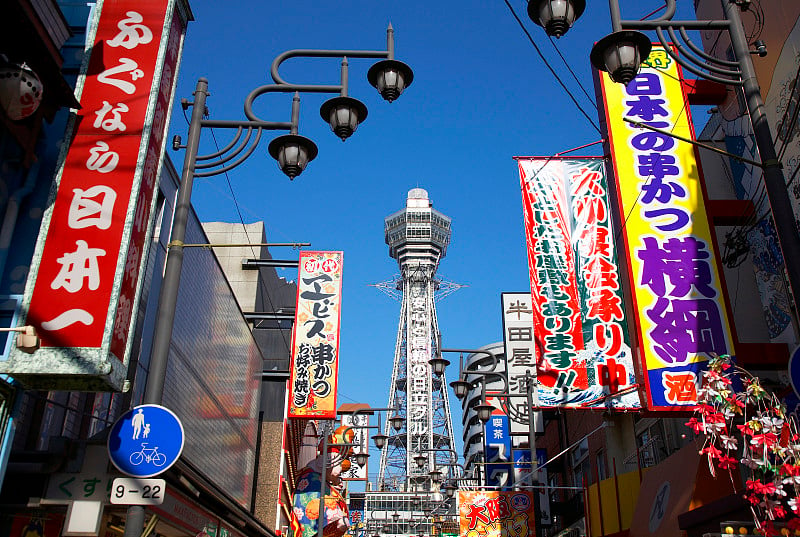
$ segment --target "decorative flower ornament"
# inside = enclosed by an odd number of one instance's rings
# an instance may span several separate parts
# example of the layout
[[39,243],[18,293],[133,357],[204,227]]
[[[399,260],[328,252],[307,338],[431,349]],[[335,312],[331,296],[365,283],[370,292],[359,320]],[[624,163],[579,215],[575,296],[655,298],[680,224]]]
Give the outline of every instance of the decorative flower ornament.
[[733,480],[732,470],[738,467],[745,475],[746,481],[744,496],[749,502],[759,532],[768,537],[781,535],[779,529],[784,526],[790,530],[800,529],[800,447],[797,423],[793,416],[788,416],[779,399],[764,389],[758,378],[733,364],[730,356],[714,356],[703,374],[702,386],[698,391],[698,403],[695,415],[685,424],[698,434],[704,435],[700,454],[707,457],[710,471],[715,476],[717,469],[727,471]]

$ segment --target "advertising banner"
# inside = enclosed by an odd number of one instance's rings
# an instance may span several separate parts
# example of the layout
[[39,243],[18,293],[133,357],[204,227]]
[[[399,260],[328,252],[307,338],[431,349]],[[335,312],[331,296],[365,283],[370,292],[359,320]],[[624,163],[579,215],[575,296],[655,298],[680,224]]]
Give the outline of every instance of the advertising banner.
[[92,390],[120,390],[126,375],[131,332],[139,289],[139,272],[146,254],[156,188],[186,21],[174,0],[143,2],[108,0],[99,5],[84,73],[79,82],[81,108],[75,119],[58,172],[54,194],[45,213],[23,299],[28,313],[23,322],[36,328],[42,347],[32,355],[15,350],[6,364],[0,364],[0,372],[9,373],[29,387]]
[[519,491],[515,492],[491,490],[458,490],[458,502],[460,533],[460,537],[536,537],[536,523],[532,493],[528,491]]
[[289,388],[289,418],[302,418],[336,419],[336,391],[337,385],[343,252],[304,251],[300,253],[295,317],[292,335],[292,359]]
[[623,234],[634,311],[638,312],[636,323],[643,360],[643,370],[649,409],[654,410],[686,410],[696,404],[698,387],[710,353],[734,354],[716,258],[715,247],[705,208],[704,188],[699,175],[699,166],[693,146],[666,135],[634,126],[624,119],[633,120],[683,137],[695,139],[680,68],[659,44],[654,46],[639,75],[626,86],[612,82],[605,73],[599,73],[610,146],[615,172],[619,214],[624,218]]
[[368,462],[363,466],[359,465],[356,461],[355,455],[361,453],[368,454],[369,442],[369,429],[365,428],[369,425],[369,414],[341,414],[341,425],[347,427],[352,427],[353,436],[351,443],[358,444],[352,448],[352,454],[347,458],[350,464],[348,469],[342,471],[341,476],[342,480],[367,480],[368,470]]
[[599,158],[556,159],[552,158],[518,158],[521,184],[531,286],[532,326],[518,326],[514,319],[520,316],[520,307],[504,306],[505,337],[510,364],[527,357],[527,352],[532,349],[537,379],[536,404],[540,407],[605,408],[636,409],[641,407],[625,319],[624,305],[617,260],[603,160]]
[[495,410],[490,418],[484,425],[485,461],[485,478],[487,487],[494,487],[507,491],[511,484],[512,475],[511,458],[511,440],[509,424],[509,418],[501,410]]
[[[528,390],[526,377],[535,380],[536,376],[535,348],[533,334],[533,313],[531,292],[524,293],[501,293],[501,300],[503,320],[504,348],[509,393],[516,395],[506,400],[510,420],[511,436],[522,436],[528,433],[530,424],[527,394]],[[541,412],[534,411],[534,432],[544,432],[543,420]],[[534,389],[532,396],[533,407],[538,407],[538,392]],[[529,372],[532,376],[528,377]]]

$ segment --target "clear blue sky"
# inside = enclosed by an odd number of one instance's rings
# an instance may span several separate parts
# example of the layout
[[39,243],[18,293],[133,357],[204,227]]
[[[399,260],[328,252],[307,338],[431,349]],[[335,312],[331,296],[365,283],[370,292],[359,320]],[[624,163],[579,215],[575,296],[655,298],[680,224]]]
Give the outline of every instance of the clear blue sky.
[[[285,50],[302,48],[382,50],[385,46],[385,28],[390,21],[395,29],[396,57],[414,69],[414,82],[395,103],[385,102],[365,79],[371,60],[350,61],[350,95],[367,104],[369,116],[352,137],[343,144],[319,117],[319,107],[329,96],[307,94],[302,97],[300,133],[316,141],[320,154],[293,183],[281,173],[263,143],[245,165],[228,174],[244,222],[265,221],[270,242],[310,242],[315,250],[344,250],[344,287],[339,375],[339,402],[364,402],[374,406],[386,406],[400,305],[371,286],[399,272],[383,240],[383,218],[403,207],[409,188],[425,187],[437,209],[454,219],[452,242],[438,272],[446,279],[468,285],[438,304],[439,321],[445,347],[477,348],[501,339],[500,292],[529,290],[519,179],[514,155],[549,155],[600,140],[600,134],[578,110],[543,63],[503,0],[384,1],[380,0],[298,0],[246,1],[190,0],[195,17],[188,30],[176,98],[190,98],[198,76],[208,77],[211,96],[207,102],[212,119],[243,119],[242,102],[251,89],[270,82],[269,69],[273,58]],[[585,95],[540,27],[528,20],[525,0],[509,0],[540,49],[592,120],[598,124],[589,59],[591,44],[611,31],[607,2],[589,0],[585,14],[556,45],[592,99]],[[196,180],[192,202],[203,221],[240,221],[225,176]],[[280,72],[289,83],[338,84],[339,65],[335,59],[293,59]],[[258,114],[266,120],[289,121],[291,96],[276,94],[259,99]],[[621,0],[623,18],[642,18],[662,4],[658,0]],[[170,133],[186,135],[186,122],[177,106]],[[678,0],[680,18],[693,18],[692,0]],[[456,430],[460,436],[460,409],[454,397],[451,403]],[[448,383],[457,376],[457,356],[451,356]],[[213,139],[205,132],[205,152],[213,151]],[[273,250],[274,257],[296,256],[296,252]],[[227,133],[217,130],[217,141],[224,146]],[[170,154],[179,166],[183,152]],[[583,154],[601,154],[600,145]],[[377,456],[370,470],[377,471]]]

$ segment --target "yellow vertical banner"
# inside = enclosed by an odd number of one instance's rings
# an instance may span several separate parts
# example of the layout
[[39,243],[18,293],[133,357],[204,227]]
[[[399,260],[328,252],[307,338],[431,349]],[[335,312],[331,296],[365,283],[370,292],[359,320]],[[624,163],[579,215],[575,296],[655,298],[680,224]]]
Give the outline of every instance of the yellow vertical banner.
[[[651,410],[687,410],[696,404],[701,375],[711,354],[733,354],[733,349],[727,311],[714,250],[715,246],[705,207],[704,194],[694,147],[668,134],[694,139],[690,114],[679,67],[662,46],[656,44],[638,75],[626,86],[612,82],[606,73],[599,73],[615,175],[619,215],[621,221],[640,348],[648,405]],[[641,123],[663,131],[658,133],[629,122]]]

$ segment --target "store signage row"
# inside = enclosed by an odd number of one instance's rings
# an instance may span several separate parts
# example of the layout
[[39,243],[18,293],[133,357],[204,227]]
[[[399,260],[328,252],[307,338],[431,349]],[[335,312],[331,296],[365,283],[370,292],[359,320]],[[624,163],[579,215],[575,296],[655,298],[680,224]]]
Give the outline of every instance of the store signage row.
[[154,202],[185,26],[185,16],[175,0],[144,2],[110,0],[99,4],[92,26],[88,63],[79,83],[81,108],[74,119],[56,179],[56,189],[44,216],[24,296],[26,317],[22,322],[35,327],[41,340],[41,348],[31,355],[15,350],[8,361],[0,364],[0,372],[10,374],[28,386],[52,389],[121,390],[127,371],[130,331],[133,326],[140,286],[139,274],[146,256]]
[[300,253],[295,318],[292,335],[292,359],[289,390],[289,418],[335,419],[338,366],[340,310],[341,302],[343,252],[306,251]]

